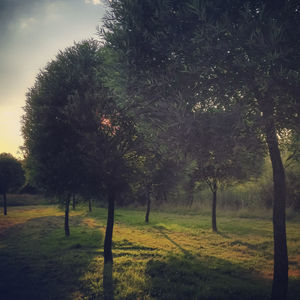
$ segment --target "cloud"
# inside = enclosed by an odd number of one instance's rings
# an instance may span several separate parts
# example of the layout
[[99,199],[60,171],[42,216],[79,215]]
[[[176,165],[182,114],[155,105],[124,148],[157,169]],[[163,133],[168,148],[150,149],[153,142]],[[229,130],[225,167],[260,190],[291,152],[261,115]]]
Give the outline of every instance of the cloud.
[[54,2],[49,2],[44,5],[41,10],[41,13],[44,17],[44,21],[48,23],[56,22],[63,17],[64,12],[68,6],[66,2],[64,1],[52,1]]
[[83,1],[87,4],[91,4],[98,5],[102,4],[102,1],[100,0],[85,0]]
[[37,20],[35,18],[31,17],[29,18],[23,18],[20,20],[19,27],[21,30],[25,30],[29,28],[31,26],[36,23]]

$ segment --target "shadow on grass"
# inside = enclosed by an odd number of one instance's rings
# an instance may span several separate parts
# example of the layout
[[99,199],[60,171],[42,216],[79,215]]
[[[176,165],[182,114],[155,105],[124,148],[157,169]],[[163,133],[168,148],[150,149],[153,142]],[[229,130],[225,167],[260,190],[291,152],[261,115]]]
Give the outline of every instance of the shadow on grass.
[[185,249],[180,245],[169,237],[166,233],[165,229],[161,227],[157,226],[154,226],[154,228],[156,228],[164,238],[165,238],[178,248],[186,257],[191,256],[192,256],[190,252]]
[[105,263],[107,264],[104,264],[103,273],[103,282],[104,296],[104,300],[114,300],[114,293],[113,278],[112,273],[113,275],[113,264],[109,263]]
[[90,263],[98,253],[90,250],[94,250],[99,249],[102,245],[103,237],[101,231],[82,226],[78,226],[82,217],[73,215],[70,220],[70,224],[71,236],[67,238],[64,235],[63,223],[64,221],[63,216],[52,216],[32,219],[22,224],[16,225],[11,227],[4,232],[1,237],[0,260],[0,283],[1,299],[9,300],[16,299],[74,299],[74,293],[80,293],[81,283],[80,278],[88,269]]
[[[155,299],[168,299],[172,300],[181,299],[221,300],[244,300],[264,300],[270,298],[272,281],[264,278],[238,265],[223,259],[209,256],[195,256],[169,237],[165,231],[159,227],[155,227],[161,234],[181,251],[183,255],[175,255],[171,254],[163,259],[153,259],[149,260],[146,266],[146,274],[150,277],[149,292],[150,296]],[[289,279],[289,293],[287,299],[291,300],[300,299],[300,279]]]
[[181,251],[183,255],[170,255],[162,260],[151,260],[147,263],[146,272],[151,277],[150,291],[150,295],[157,299],[217,299],[221,300],[230,299],[267,299],[268,293],[265,286],[270,286],[270,282],[261,283],[252,276],[244,269],[237,264],[233,264],[228,261],[209,256],[201,257],[194,256],[180,245],[169,237],[164,229],[159,227],[155,227],[160,233],[163,236]]
[[150,286],[150,296],[156,299],[193,299],[210,300],[214,299],[218,300],[241,299],[268,299],[271,284],[268,280],[257,279],[242,268],[225,260],[210,257],[176,256],[171,255],[162,260],[151,260],[147,263],[146,272],[149,276],[151,281]]
[[217,231],[216,234],[217,234],[224,238],[229,238],[228,234],[222,231]]
[[[213,300],[264,300],[270,298],[271,288],[271,280],[264,279],[249,273],[238,265],[232,264],[227,261],[211,257],[195,258],[197,257],[174,256],[170,255],[163,260],[151,260],[147,263],[146,272],[150,278],[149,293],[153,299],[159,299],[163,300],[168,299],[173,300],[190,299]],[[289,285],[289,291],[287,299],[292,300],[300,299],[300,280],[290,280]]]
[[136,245],[126,239],[124,239],[120,241],[113,241],[113,249],[116,250],[139,250],[152,251],[156,250],[156,248],[143,246],[139,245]]

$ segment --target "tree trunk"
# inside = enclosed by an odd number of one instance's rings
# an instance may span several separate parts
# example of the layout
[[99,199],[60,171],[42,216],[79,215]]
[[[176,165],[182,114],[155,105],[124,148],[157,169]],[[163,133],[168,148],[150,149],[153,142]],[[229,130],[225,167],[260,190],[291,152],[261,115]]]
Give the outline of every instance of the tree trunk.
[[4,215],[7,215],[7,205],[6,196],[6,192],[4,192],[3,195],[3,205]]
[[68,196],[65,201],[65,221],[64,225],[65,231],[65,236],[67,236],[67,238],[70,234],[69,225],[69,211],[70,197]]
[[188,206],[191,207],[193,206],[194,196],[193,191],[189,191],[188,197],[188,201],[186,202],[188,202]]
[[274,270],[271,300],[282,300],[286,299],[288,287],[288,258],[286,236],[286,217],[285,213],[286,193],[285,173],[280,154],[274,121],[271,115],[265,115],[264,111],[265,121],[265,125],[266,139],[272,164],[273,174],[274,193],[273,206],[273,222],[274,244]]
[[112,248],[112,237],[113,233],[114,217],[114,208],[115,196],[115,192],[110,190],[108,200],[108,213],[106,231],[104,245],[104,263],[113,263]]
[[151,200],[150,195],[151,194],[147,193],[147,208],[145,218],[145,222],[148,223],[149,223],[149,216],[150,212]]
[[216,215],[217,196],[217,183],[215,179],[214,179],[213,183],[213,187],[212,191],[213,193],[212,210],[212,230],[215,232],[217,232]]
[[195,183],[194,178],[190,178],[187,188],[187,205],[190,207],[192,207],[194,199],[194,193]]
[[73,194],[72,201],[72,209],[75,210],[76,208],[76,203],[75,194]]
[[163,193],[164,202],[166,203],[168,199],[167,198],[167,193],[165,190]]
[[89,201],[89,212],[92,212],[92,202],[90,198]]

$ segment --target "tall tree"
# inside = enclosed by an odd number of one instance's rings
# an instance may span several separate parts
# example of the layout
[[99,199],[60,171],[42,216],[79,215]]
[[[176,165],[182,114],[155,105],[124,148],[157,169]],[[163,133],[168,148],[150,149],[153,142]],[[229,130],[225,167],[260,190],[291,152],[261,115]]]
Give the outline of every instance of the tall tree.
[[3,196],[3,209],[4,215],[7,215],[7,199],[6,194],[10,191],[14,191],[19,188],[24,184],[25,180],[24,173],[21,162],[8,153],[1,153],[0,156],[0,192]]

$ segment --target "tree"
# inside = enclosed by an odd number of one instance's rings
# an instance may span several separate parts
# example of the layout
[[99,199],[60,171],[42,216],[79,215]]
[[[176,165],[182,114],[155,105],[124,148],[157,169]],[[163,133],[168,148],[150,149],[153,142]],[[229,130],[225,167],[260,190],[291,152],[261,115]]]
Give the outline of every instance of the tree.
[[130,108],[116,96],[110,87],[110,66],[108,62],[110,59],[110,54],[105,47],[100,47],[97,52],[98,64],[95,65],[96,73],[94,86],[84,94],[84,102],[78,93],[73,96],[71,105],[68,106],[68,120],[76,132],[78,139],[78,158],[82,167],[80,171],[80,188],[77,192],[84,197],[89,199],[99,197],[99,194],[104,194],[107,198],[108,210],[107,223],[104,244],[104,264],[113,263],[112,246],[112,242],[114,219],[115,203],[119,200],[121,195],[129,189],[129,182],[132,175],[136,159],[139,140],[139,135],[136,131],[135,124],[130,114]]
[[167,158],[165,153],[155,153],[153,148],[148,154],[146,150],[141,156],[140,154],[137,166],[137,171],[134,180],[134,184],[137,185],[136,190],[136,194],[138,194],[138,198],[142,198],[144,204],[146,201],[146,207],[145,222],[148,223],[150,214],[151,206],[151,198],[155,197],[157,203],[160,204],[164,201],[167,202],[167,194],[175,187],[179,180],[178,171],[179,173],[179,166],[177,166],[176,162],[169,157]]
[[8,153],[1,153],[0,156],[0,192],[3,196],[3,207],[4,215],[7,215],[7,203],[6,194],[10,191],[14,191],[19,188],[24,184],[25,180],[24,173],[21,162]]
[[285,221],[285,207],[286,191],[284,170],[278,145],[277,132],[283,128],[290,128],[299,121],[299,104],[296,99],[300,88],[299,69],[299,34],[300,10],[298,1],[207,1],[203,0],[187,1],[154,1],[131,2],[120,0],[114,0],[109,2],[112,10],[105,24],[107,41],[118,54],[130,79],[128,85],[131,89],[144,97],[136,97],[151,104],[155,99],[160,99],[160,109],[181,100],[192,106],[201,104],[202,109],[213,104],[217,107],[231,106],[242,102],[248,109],[249,114],[261,115],[254,124],[265,137],[273,167],[274,194],[273,209],[274,247],[274,275],[272,291],[272,299],[286,299],[288,283],[288,266]]
[[84,147],[87,180],[84,186],[90,193],[95,195],[101,192],[105,191],[108,203],[108,210],[107,223],[104,244],[104,264],[113,263],[112,246],[112,239],[113,233],[115,204],[120,196],[129,189],[130,178],[133,176],[133,172],[137,158],[137,154],[136,149],[138,149],[139,139],[135,129],[135,125],[131,118],[127,116],[126,111],[119,109],[112,95],[105,100],[98,103],[94,129],[90,134],[86,136],[83,143]]
[[[76,109],[78,100],[88,106],[90,99],[87,95],[94,94],[99,86],[97,79],[97,67],[102,63],[98,51],[99,47],[97,42],[91,40],[76,44],[59,53],[55,60],[51,61],[37,77],[34,85],[27,94],[25,113],[23,121],[24,150],[29,177],[31,182],[48,193],[58,196],[65,205],[65,235],[69,236],[69,206],[71,194],[79,193],[84,182],[84,166],[82,158],[81,132],[73,121],[75,116],[81,114]],[[93,102],[99,98],[95,95]]]
[[194,177],[201,181],[206,182],[213,195],[212,202],[212,231],[217,231],[216,213],[217,201],[217,193],[220,186],[225,186],[233,183],[242,182],[248,180],[252,177],[256,177],[261,174],[264,158],[264,147],[263,143],[258,136],[247,123],[240,110],[236,111],[220,111],[212,109],[206,112],[195,112],[195,127],[191,136],[193,143],[193,151],[190,155],[195,159],[197,165],[194,171]]

